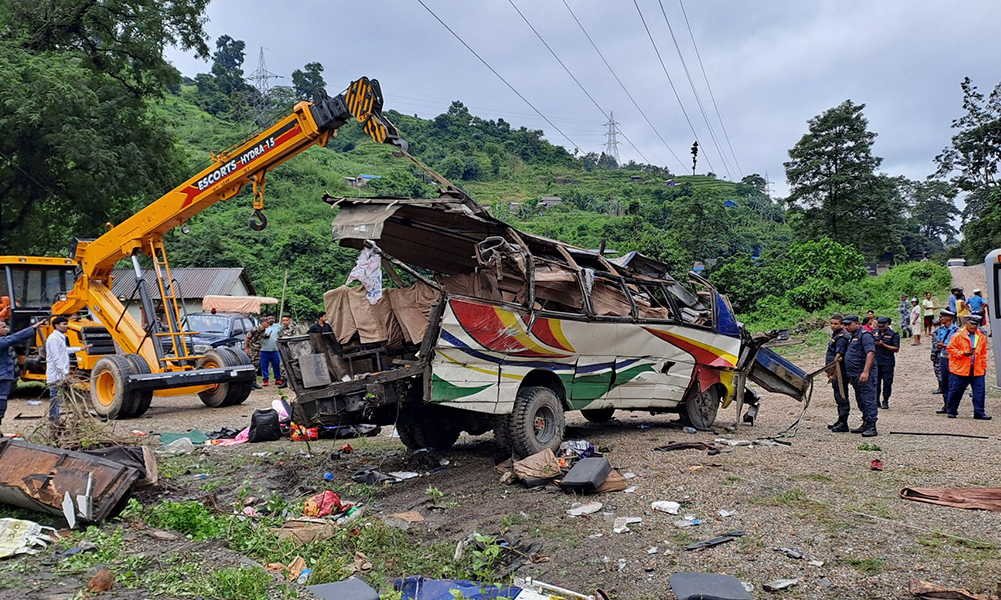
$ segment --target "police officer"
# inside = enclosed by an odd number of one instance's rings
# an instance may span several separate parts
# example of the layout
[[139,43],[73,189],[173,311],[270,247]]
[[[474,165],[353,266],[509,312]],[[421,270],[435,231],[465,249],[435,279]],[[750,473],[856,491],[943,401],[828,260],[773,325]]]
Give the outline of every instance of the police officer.
[[862,425],[858,428],[849,430],[853,433],[860,433],[864,437],[872,437],[878,435],[876,427],[878,407],[877,403],[874,367],[875,355],[875,340],[870,332],[863,330],[856,315],[848,315],[843,319],[843,323],[850,337],[845,356],[846,371],[855,394],[857,404],[863,416]]
[[831,336],[825,358],[825,364],[838,363],[828,373],[828,379],[832,384],[836,404],[838,412],[838,420],[827,427],[833,432],[849,432],[848,419],[850,412],[850,404],[847,394],[848,377],[845,368],[844,358],[849,341],[849,337],[843,326],[841,314],[835,314],[830,317]]
[[940,326],[935,333],[935,340],[933,346],[938,352],[940,383],[940,388],[943,398],[943,407],[935,412],[938,414],[948,414],[949,394],[950,386],[949,353],[945,350],[953,336],[959,330],[955,324],[956,316],[954,312],[943,310],[940,314]]
[[877,371],[876,378],[877,382],[876,395],[877,401],[882,395],[882,409],[889,409],[888,401],[891,395],[894,376],[895,360],[895,354],[899,351],[900,343],[900,337],[898,333],[890,328],[890,318],[880,316],[877,320],[877,329],[873,334],[875,342],[875,360]]

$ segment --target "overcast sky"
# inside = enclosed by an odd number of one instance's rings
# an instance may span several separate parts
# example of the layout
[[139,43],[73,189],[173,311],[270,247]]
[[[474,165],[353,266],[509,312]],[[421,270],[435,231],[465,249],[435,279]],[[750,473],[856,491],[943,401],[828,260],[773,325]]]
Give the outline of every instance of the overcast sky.
[[[716,147],[683,68],[658,0],[637,0],[695,132],[690,127],[651,44],[632,0],[567,0],[574,13],[653,125],[649,126],[609,72],[561,0],[513,0],[605,113],[612,110],[621,130],[638,149],[620,139],[621,160],[634,159],[667,166],[677,173],[691,168],[690,146],[697,136],[702,147],[697,172],[713,171],[720,177],[754,173],[767,174],[777,195],[787,194],[783,165],[788,151],[806,131],[808,119],[848,99],[864,104],[884,172],[922,179],[934,171],[933,159],[949,142],[951,120],[961,115],[960,81],[967,75],[985,92],[1001,81],[1001,48],[997,28],[1001,20],[1001,2],[990,0],[951,2],[923,0],[864,1],[686,0],[684,6],[740,171],[734,163],[706,86],[678,0],[661,0],[726,162]],[[309,62],[322,62],[329,90],[339,90],[361,75],[379,79],[389,108],[428,118],[443,112],[452,100],[462,100],[475,115],[544,130],[549,141],[590,152],[604,149],[605,117],[557,62],[507,0],[423,1],[574,143],[568,141],[498,79],[415,0],[371,0],[364,2],[297,2],[294,10],[282,2],[215,0],[208,6],[206,30],[213,40],[224,33],[247,42],[246,75],[256,70],[260,48],[264,46],[268,69],[285,77],[273,83],[289,85],[291,72]],[[208,71],[209,64],[173,49],[167,55],[186,76]],[[683,163],[677,161],[659,137],[663,138]]]

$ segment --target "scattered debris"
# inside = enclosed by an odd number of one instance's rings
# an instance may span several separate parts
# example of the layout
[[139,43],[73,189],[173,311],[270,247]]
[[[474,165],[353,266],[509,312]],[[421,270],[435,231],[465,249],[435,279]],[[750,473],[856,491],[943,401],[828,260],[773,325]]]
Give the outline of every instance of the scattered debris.
[[[501,587],[497,585],[465,580],[426,579],[418,575],[395,580],[394,588],[401,593],[402,600],[453,600],[460,597],[466,600],[485,600],[499,598],[507,598],[521,600],[548,600],[554,596],[549,592],[561,589],[532,581],[533,586],[546,585],[545,591],[538,592],[527,586],[523,588],[517,585]],[[592,600],[591,598],[562,589],[558,594],[584,600]]]
[[966,589],[952,588],[946,588],[926,581],[910,580],[908,586],[909,592],[916,598],[920,600],[995,600],[996,597],[988,593],[981,595],[975,594]]
[[987,436],[966,434],[950,433],[926,432],[889,431],[889,435],[903,435],[926,436],[941,436],[965,438],[986,440],[991,439]]
[[686,426],[682,429],[685,433],[689,434],[693,434],[697,433],[697,431],[694,427],[688,426]]
[[354,482],[372,485],[385,482],[391,483],[395,483],[399,480],[385,473],[380,472],[369,466],[370,467],[364,467],[355,473],[351,478]]
[[590,502],[585,504],[577,503],[575,502],[570,509],[566,511],[569,516],[579,516],[592,514],[600,510],[604,505],[600,502]]
[[[3,437],[0,441],[0,502],[54,515],[64,515],[75,522],[77,517],[89,522],[97,522],[106,518],[134,484],[147,475],[136,467],[89,454],[32,444]],[[155,476],[155,466],[151,470]]]
[[194,446],[190,439],[185,437],[183,438],[179,438],[164,446],[164,452],[168,454],[191,454],[194,450]]
[[687,449],[709,450],[710,451],[716,449],[714,445],[703,442],[682,442],[678,443],[672,443],[654,448],[655,451],[665,451],[663,452]]
[[677,515],[680,509],[680,503],[671,501],[656,501],[651,504],[652,509],[659,511]]
[[408,530],[412,525],[425,522],[425,518],[417,511],[409,511],[407,512],[392,514],[385,517],[384,522],[389,526],[404,530]]
[[571,457],[577,459],[582,459],[594,456],[596,451],[594,446],[585,440],[569,440],[561,443],[559,449],[558,456],[563,457]]
[[797,584],[799,580],[797,579],[778,579],[773,581],[763,584],[763,588],[765,591],[774,592],[784,590]]
[[658,553],[658,548],[656,547],[651,547],[647,549],[647,554],[653,555]]
[[[598,600],[602,597],[607,598],[606,594],[599,589],[594,596],[585,595],[570,590],[534,580],[530,577],[524,578],[515,578],[514,585],[526,590],[530,590],[543,595],[545,599],[554,598],[575,598],[579,600]],[[523,596],[519,595],[517,598],[521,599]]]
[[55,542],[58,537],[55,529],[43,526],[32,521],[4,518],[0,520],[0,559],[20,554],[33,554],[37,552],[36,547],[46,547],[48,543]]
[[709,548],[732,541],[745,535],[744,530],[735,530],[713,538],[688,545],[683,548],[687,551],[696,550]]
[[344,454],[348,454],[352,452],[353,452],[354,448],[349,444],[346,443],[339,448],[339,451]]
[[724,518],[732,516],[737,514],[739,512],[736,510],[730,510],[720,509],[717,514],[721,517]]
[[807,564],[814,567],[823,567],[824,563],[825,562],[820,560],[814,559],[810,559]]
[[682,528],[701,525],[701,521],[693,515],[685,515],[683,519],[677,520],[672,523],[677,527]]
[[596,491],[608,477],[611,471],[611,467],[607,458],[596,458],[592,457],[579,460],[562,479],[560,486],[565,492],[589,492]]
[[873,459],[870,465],[870,469],[874,471],[883,471],[883,462],[878,459]]
[[900,497],[904,499],[952,507],[968,509],[978,509],[992,511],[1001,511],[1001,486],[992,488],[903,488],[899,493]]
[[115,574],[109,570],[105,569],[100,571],[91,578],[87,585],[87,589],[89,592],[96,593],[104,592],[110,590],[113,586],[115,579]]
[[394,483],[397,482],[419,477],[419,473],[414,472],[410,471],[395,471],[387,474],[392,478],[395,479]]
[[286,578],[289,581],[296,581],[304,570],[307,568],[305,560],[300,556],[296,556],[290,564],[285,568]]
[[94,543],[84,540],[80,544],[61,553],[55,555],[56,558],[67,558],[74,555],[90,551],[95,551],[99,548]]
[[202,445],[209,441],[209,438],[206,434],[199,430],[193,430],[183,433],[161,433],[159,436],[162,446],[165,448],[172,443],[180,439],[187,439],[193,444]]
[[784,548],[774,548],[775,551],[781,552],[790,558],[797,560],[803,559],[805,555],[802,551],[797,550],[783,547]]
[[551,450],[547,448],[548,449],[513,463],[512,468],[514,474],[518,479],[532,478],[551,479],[559,476],[562,472],[556,457]]
[[363,581],[352,576],[343,581],[331,583],[310,586],[306,587],[308,591],[322,600],[379,600],[379,596],[378,592]]
[[735,440],[724,438],[717,438],[713,441],[719,443],[729,446],[734,447],[742,446],[753,447],[754,442],[747,440]]
[[640,517],[619,517],[614,519],[613,528],[613,533],[628,533],[631,531],[628,525],[641,523],[643,519]]
[[678,572],[671,575],[669,580],[671,588],[678,600],[700,600],[704,598],[711,598],[719,600],[751,600],[751,596],[739,580],[732,576],[706,573]]
[[370,572],[373,568],[373,564],[363,552],[356,551],[353,564],[349,566],[345,569],[352,574],[357,573],[362,573],[362,574]]
[[595,493],[606,493],[620,491],[628,492],[630,488],[635,491],[635,487],[629,488],[627,485],[625,477],[613,469],[608,475],[605,480],[595,491]]
[[304,503],[303,510],[303,516],[310,517],[321,517],[336,513],[341,512],[342,506],[339,495],[333,491],[327,490],[310,498]]
[[318,540],[328,539],[334,535],[335,531],[334,525],[328,521],[321,519],[311,519],[303,518],[285,521],[280,528],[274,528],[269,531],[278,535],[279,542],[289,539],[294,539],[302,546]]

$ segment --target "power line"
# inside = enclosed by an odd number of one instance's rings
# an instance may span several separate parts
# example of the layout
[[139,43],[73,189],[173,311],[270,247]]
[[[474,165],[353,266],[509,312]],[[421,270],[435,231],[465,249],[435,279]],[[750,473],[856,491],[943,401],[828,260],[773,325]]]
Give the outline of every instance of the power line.
[[738,161],[731,144],[710,84],[699,52],[684,6],[683,0],[679,0],[683,15],[692,40],[693,45],[702,72],[715,110],[724,136],[735,164],[740,175],[744,177]]
[[529,101],[472,48],[425,4],[423,0],[416,1],[426,10],[448,31],[479,60],[513,92],[537,113],[541,117],[577,149],[581,147],[577,144],[565,134],[548,118]]
[[[552,55],[587,97],[604,116],[606,114],[604,110],[574,75],[536,29],[515,4],[513,0],[508,0],[510,4]],[[645,162],[650,162],[621,129],[620,129],[618,130],[634,150],[642,157]]]
[[[638,4],[637,0],[633,0],[635,6],[638,12],[639,16],[653,47],[664,72],[667,78],[671,88],[681,108],[687,122],[696,140],[699,141],[694,127],[689,117],[678,92],[671,78],[661,55]],[[706,154],[706,160],[711,170],[715,171],[713,165]],[[702,146],[701,141],[698,145]]]
[[698,106],[709,131],[711,137],[723,163],[729,179],[733,179],[728,166],[728,162],[718,143],[715,133],[706,113],[698,91],[695,86],[684,58],[663,5],[662,0],[658,0],[661,11],[687,78],[689,82]]
[[605,58],[592,39],[567,2],[563,0],[564,5],[580,28],[583,33],[603,62],[637,110],[642,116],[660,140],[683,169],[685,169],[685,165],[662,136],[635,100],[609,63]]

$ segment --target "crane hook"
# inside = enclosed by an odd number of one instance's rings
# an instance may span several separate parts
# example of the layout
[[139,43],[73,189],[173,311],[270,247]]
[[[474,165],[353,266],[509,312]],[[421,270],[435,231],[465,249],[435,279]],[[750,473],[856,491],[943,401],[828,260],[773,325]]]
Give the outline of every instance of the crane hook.
[[268,220],[260,209],[256,209],[250,218],[249,223],[250,228],[255,231],[260,231],[266,228]]

